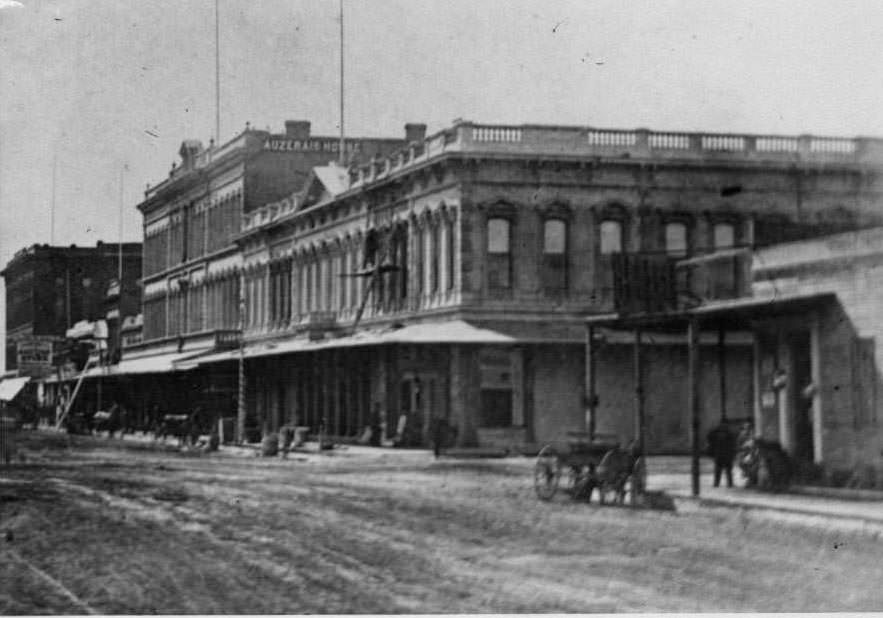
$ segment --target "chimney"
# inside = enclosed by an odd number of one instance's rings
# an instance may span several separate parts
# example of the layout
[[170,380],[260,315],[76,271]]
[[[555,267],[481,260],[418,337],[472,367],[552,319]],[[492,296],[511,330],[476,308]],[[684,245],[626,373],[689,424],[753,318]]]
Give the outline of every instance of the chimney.
[[408,143],[421,141],[425,138],[426,134],[427,125],[422,123],[407,123],[405,126],[405,138]]
[[311,125],[310,121],[294,120],[287,120],[285,123],[285,131],[286,137],[301,140],[307,140],[310,136],[310,129]]

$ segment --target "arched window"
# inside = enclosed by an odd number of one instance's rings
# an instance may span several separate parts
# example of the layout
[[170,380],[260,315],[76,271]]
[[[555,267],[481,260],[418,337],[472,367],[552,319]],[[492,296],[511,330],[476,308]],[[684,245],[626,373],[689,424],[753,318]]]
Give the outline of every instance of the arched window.
[[715,250],[727,249],[735,246],[735,226],[731,223],[718,223],[714,225],[713,232],[713,246]]
[[447,241],[446,253],[447,267],[446,265],[447,275],[446,285],[448,290],[453,290],[455,279],[456,249],[455,226],[453,217],[449,217],[445,222],[446,228],[446,243]]
[[600,255],[608,255],[622,252],[623,244],[623,227],[620,221],[611,219],[602,221],[600,227]]
[[544,222],[543,229],[543,247],[542,280],[544,288],[549,292],[561,292],[567,289],[567,223],[559,219],[549,219]]
[[511,287],[511,224],[508,219],[500,218],[490,218],[487,223],[487,248],[488,270],[488,284],[490,289],[507,289]]
[[440,243],[441,231],[441,223],[438,221],[432,221],[430,228],[430,240],[431,244],[430,253],[430,291],[434,293],[438,292],[440,285],[440,256],[441,248]]
[[686,257],[689,251],[686,224],[682,222],[673,222],[665,224],[665,250],[668,255],[672,257]]

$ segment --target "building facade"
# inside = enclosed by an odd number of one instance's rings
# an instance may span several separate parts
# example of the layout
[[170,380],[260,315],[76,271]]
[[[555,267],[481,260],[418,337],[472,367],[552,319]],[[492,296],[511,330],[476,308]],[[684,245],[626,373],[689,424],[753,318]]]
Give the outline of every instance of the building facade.
[[[343,438],[356,438],[367,425],[382,426],[385,439],[425,445],[434,418],[446,418],[462,444],[519,446],[549,441],[587,425],[586,317],[615,312],[621,277],[614,268],[619,255],[637,255],[670,263],[717,251],[755,247],[880,224],[882,145],[880,140],[602,130],[582,127],[492,126],[458,122],[452,127],[363,165],[315,168],[301,191],[246,212],[237,242],[245,301],[244,329],[249,422],[268,432],[283,424],[301,425]],[[689,419],[680,385],[686,373],[686,348],[682,334],[646,333],[646,445],[651,452],[685,452],[689,447]],[[594,428],[627,439],[634,436],[631,335],[613,329],[603,333],[596,354],[598,404],[594,411]],[[731,418],[751,418],[755,412],[754,335],[749,328],[727,334],[727,394]],[[701,388],[707,424],[717,419],[720,382],[709,369]],[[704,333],[702,363],[711,370],[720,360],[715,332]],[[206,355],[196,365],[205,368],[231,362],[239,352]]]
[[[68,330],[78,322],[106,319],[108,290],[112,283],[118,283],[114,294],[124,315],[136,315],[140,309],[141,243],[112,244],[99,242],[94,247],[56,247],[45,245],[35,245],[17,252],[2,272],[6,286],[6,350],[7,368],[16,370],[22,375],[41,377],[54,373]],[[118,284],[120,253],[122,257],[123,285],[120,291]]]
[[[201,369],[191,364],[186,372],[176,361],[237,346],[240,332],[240,291],[242,256],[236,242],[244,215],[249,215],[260,205],[281,200],[302,189],[311,169],[339,157],[340,138],[311,135],[311,124],[306,121],[287,121],[282,135],[249,127],[226,144],[206,148],[197,140],[184,140],[179,151],[180,163],[173,165],[168,178],[146,190],[144,201],[137,206],[143,216],[144,240],[143,278],[144,294],[142,319],[124,324],[124,347],[122,363],[114,370],[118,379],[145,386],[145,392],[135,406],[167,412],[183,412],[198,405],[211,407],[220,417],[235,414],[236,368],[230,363]],[[422,125],[407,125],[405,139],[346,138],[344,161],[354,164],[381,157],[403,146],[410,139],[422,139],[426,130]]]

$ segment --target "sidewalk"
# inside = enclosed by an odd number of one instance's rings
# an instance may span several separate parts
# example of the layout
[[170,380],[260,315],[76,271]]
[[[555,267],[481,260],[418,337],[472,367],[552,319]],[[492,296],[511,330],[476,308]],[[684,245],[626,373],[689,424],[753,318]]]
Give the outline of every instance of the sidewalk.
[[734,507],[759,511],[763,511],[818,520],[836,521],[851,528],[871,529],[883,532],[883,497],[878,500],[860,500],[793,493],[770,493],[744,488],[740,472],[734,471],[735,488],[713,487],[713,474],[711,462],[703,459],[700,469],[700,495],[697,499],[692,494],[689,458],[663,457],[651,457],[648,463],[648,489],[664,491],[675,499],[678,507],[686,509],[702,507]]

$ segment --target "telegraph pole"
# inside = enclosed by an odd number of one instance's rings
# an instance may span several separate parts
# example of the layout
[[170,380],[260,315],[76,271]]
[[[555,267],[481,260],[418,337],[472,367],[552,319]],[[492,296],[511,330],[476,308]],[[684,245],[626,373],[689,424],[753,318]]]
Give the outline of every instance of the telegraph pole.
[[240,335],[239,344],[238,379],[237,418],[235,437],[237,444],[242,444],[245,440],[246,396],[245,349],[244,335],[245,329],[245,311],[246,307],[245,290],[245,276],[243,270],[240,274],[240,282],[238,299],[239,309],[239,331]]

